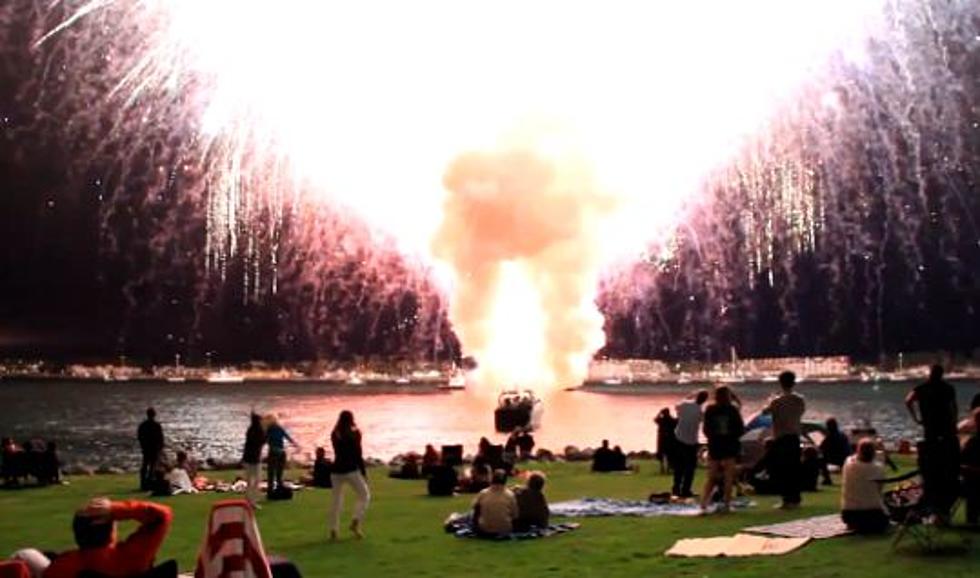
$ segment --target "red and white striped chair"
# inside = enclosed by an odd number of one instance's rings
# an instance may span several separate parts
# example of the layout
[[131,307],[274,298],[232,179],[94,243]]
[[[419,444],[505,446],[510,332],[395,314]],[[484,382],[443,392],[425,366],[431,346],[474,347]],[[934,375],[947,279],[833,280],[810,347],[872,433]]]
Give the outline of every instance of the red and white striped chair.
[[205,536],[198,558],[195,574],[195,578],[273,578],[268,558],[265,553],[252,507],[246,500],[234,499],[221,501],[213,504],[209,520],[206,527]]

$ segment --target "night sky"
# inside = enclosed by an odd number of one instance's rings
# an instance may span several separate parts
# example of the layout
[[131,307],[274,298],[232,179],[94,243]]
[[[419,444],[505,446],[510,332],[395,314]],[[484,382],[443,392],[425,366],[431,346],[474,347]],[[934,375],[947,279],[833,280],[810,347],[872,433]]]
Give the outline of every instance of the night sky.
[[[366,248],[372,267],[360,259],[341,259],[319,269],[322,283],[292,282],[286,267],[278,294],[243,295],[244,263],[231,261],[225,282],[204,272],[204,216],[181,203],[181,176],[159,187],[137,169],[123,173],[110,157],[79,161],[102,136],[98,130],[74,131],[71,110],[45,106],[37,87],[36,58],[15,31],[6,30],[0,61],[0,357],[25,356],[64,359],[136,359],[170,361],[177,352],[189,361],[266,359],[271,360],[346,359],[372,355],[443,360],[460,355],[440,297],[404,261],[377,248]],[[874,130],[831,129],[832,140],[810,156],[823,175],[848,174],[847,182],[820,198],[828,217],[811,248],[792,251],[788,238],[775,238],[771,262],[761,267],[750,261],[745,211],[782,210],[758,206],[758,196],[733,180],[706,185],[705,196],[713,202],[694,212],[677,237],[674,256],[665,262],[647,260],[607,282],[598,304],[606,315],[607,355],[706,360],[727,358],[730,346],[742,356],[848,353],[867,360],[884,353],[943,349],[967,357],[980,345],[980,107],[980,49],[945,39],[962,89],[951,106],[959,113],[958,134],[950,134],[925,112],[910,110],[900,123],[870,107],[855,78],[841,84],[856,117]],[[779,130],[804,136],[829,133],[802,115],[791,115]],[[280,261],[296,264],[315,257],[290,244],[292,223],[287,221]],[[887,178],[868,135],[902,145],[894,148]],[[939,151],[951,140],[962,154],[954,163]],[[924,137],[918,146],[903,137],[910,124]],[[180,226],[161,243],[159,230],[176,221]],[[379,259],[399,283],[377,275]],[[320,306],[315,314],[306,308],[314,292]],[[909,168],[913,160],[927,170],[920,176]],[[182,138],[179,126],[170,137]]]

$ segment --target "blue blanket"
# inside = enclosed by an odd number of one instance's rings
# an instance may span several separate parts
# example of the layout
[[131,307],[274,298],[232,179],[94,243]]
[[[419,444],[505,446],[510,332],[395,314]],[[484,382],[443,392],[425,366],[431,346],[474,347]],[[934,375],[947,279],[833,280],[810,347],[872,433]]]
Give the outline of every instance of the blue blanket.
[[580,524],[574,523],[553,524],[545,528],[533,528],[529,530],[520,532],[513,532],[507,535],[489,536],[479,534],[473,529],[471,514],[452,513],[446,521],[444,526],[447,533],[451,533],[458,538],[480,538],[498,541],[521,540],[544,538],[566,533],[579,528]]
[[[696,503],[655,503],[646,501],[603,498],[582,498],[582,499],[566,501],[555,503],[549,505],[551,515],[565,517],[633,516],[641,517],[674,516],[697,516],[702,512]],[[748,498],[737,498],[732,501],[732,509],[745,509],[753,504]],[[718,505],[710,505],[708,511],[713,512]]]

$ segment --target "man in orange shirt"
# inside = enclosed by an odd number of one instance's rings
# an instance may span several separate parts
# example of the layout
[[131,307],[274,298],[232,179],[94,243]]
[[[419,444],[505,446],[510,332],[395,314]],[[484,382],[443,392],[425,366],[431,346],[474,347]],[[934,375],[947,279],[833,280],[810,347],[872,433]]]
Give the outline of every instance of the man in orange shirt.
[[[171,508],[154,503],[143,501],[111,501],[105,497],[93,499],[74,515],[73,530],[78,549],[62,553],[50,563],[44,555],[34,550],[21,551],[13,556],[27,562],[35,576],[46,578],[76,578],[80,572],[90,571],[109,578],[130,578],[144,573],[151,569],[158,551],[170,529],[172,521]],[[116,521],[135,520],[140,524],[139,528],[123,541],[116,541]]]

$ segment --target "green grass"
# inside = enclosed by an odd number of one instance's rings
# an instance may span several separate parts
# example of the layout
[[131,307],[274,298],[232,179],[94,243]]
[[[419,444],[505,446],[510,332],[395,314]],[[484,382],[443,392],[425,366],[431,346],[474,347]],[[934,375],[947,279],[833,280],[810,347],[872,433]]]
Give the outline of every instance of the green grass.
[[[257,516],[267,551],[293,559],[307,578],[403,575],[416,577],[458,575],[560,577],[742,576],[791,575],[812,577],[940,575],[944,577],[975,576],[980,564],[980,553],[972,533],[959,534],[968,542],[966,553],[925,556],[913,547],[892,551],[891,536],[870,538],[848,537],[817,541],[787,556],[740,559],[672,559],[662,555],[677,538],[729,535],[746,526],[780,521],[837,511],[838,487],[805,496],[802,510],[787,512],[772,510],[775,497],[756,497],[757,507],[729,515],[692,518],[667,517],[647,519],[619,518],[583,519],[579,531],[543,540],[501,543],[457,539],[443,532],[441,523],[449,512],[466,510],[472,497],[427,498],[423,481],[391,481],[380,468],[369,472],[373,498],[366,523],[367,538],[358,542],[346,535],[337,543],[326,542],[329,490],[308,490],[297,493],[293,501],[266,504]],[[73,477],[70,486],[16,491],[0,491],[0,557],[27,545],[55,550],[71,548],[70,520],[73,510],[94,494],[123,499],[139,498],[132,476]],[[542,467],[548,474],[547,496],[553,501],[589,496],[643,499],[649,492],[669,489],[669,478],[653,474],[657,466],[645,461],[636,475],[604,475],[588,473],[587,464],[547,464]],[[175,510],[175,523],[160,558],[177,558],[182,570],[192,570],[210,502],[226,497],[217,493],[161,499]],[[348,495],[344,528],[353,497]]]

